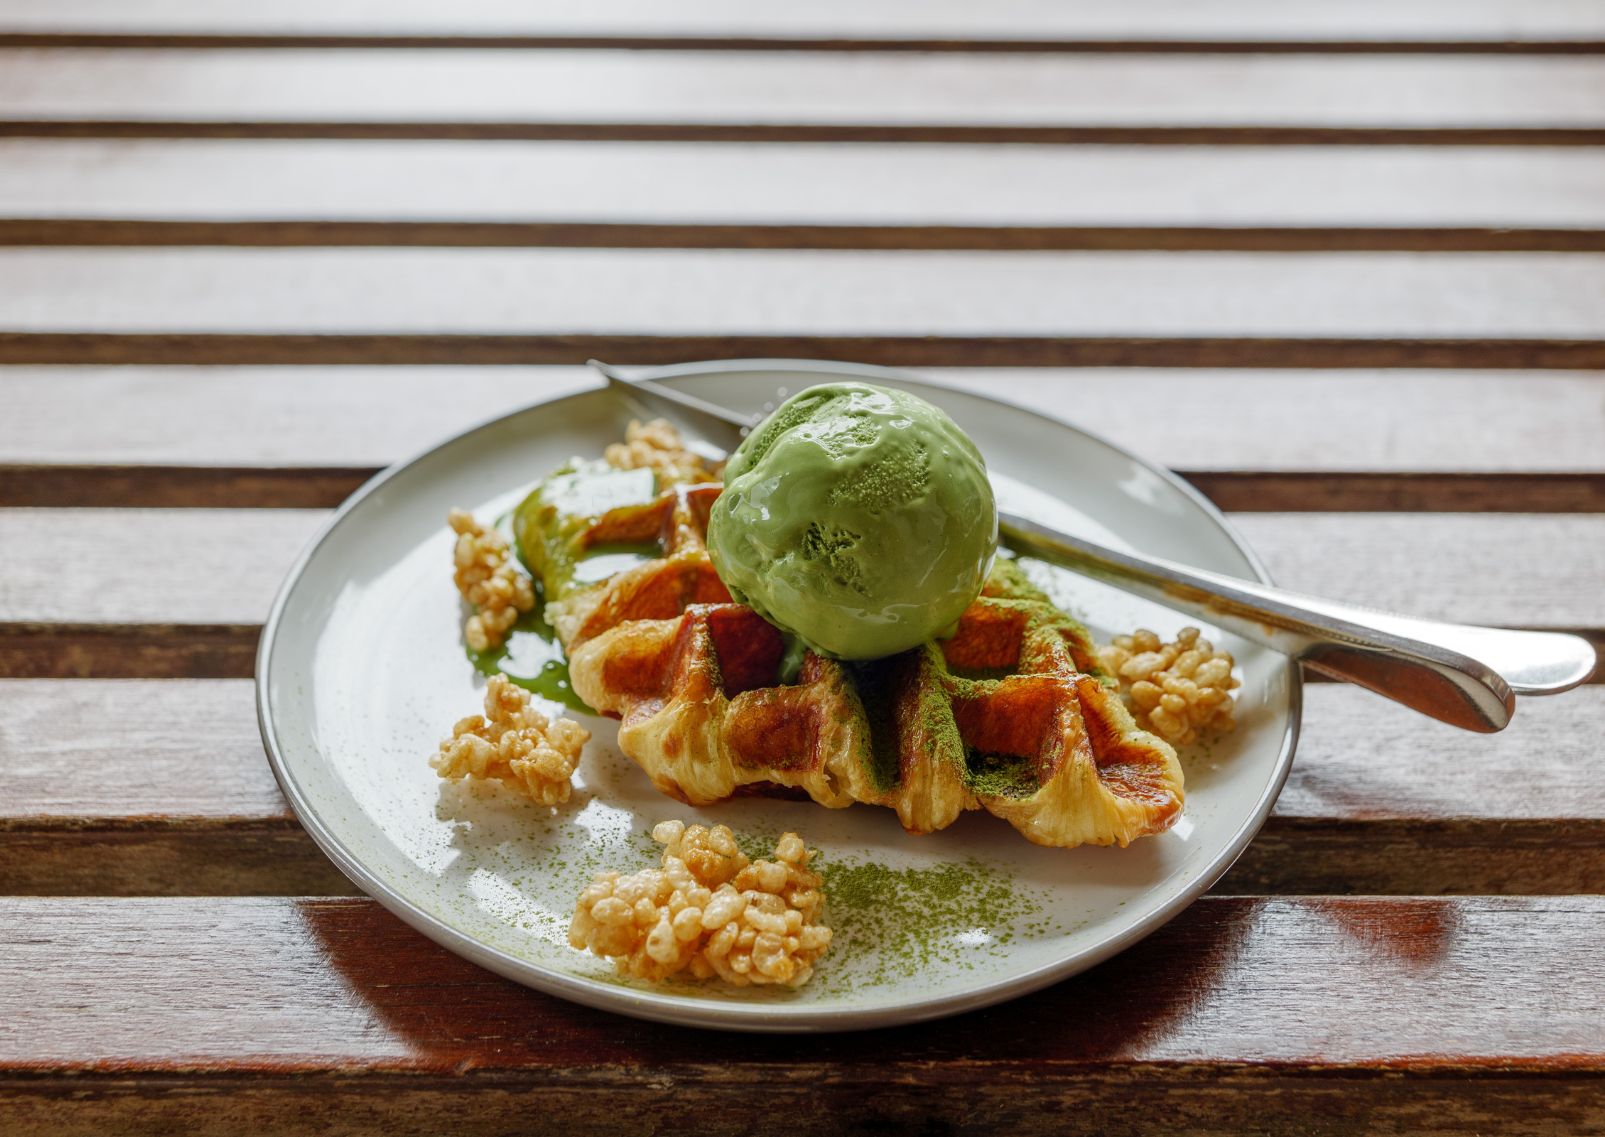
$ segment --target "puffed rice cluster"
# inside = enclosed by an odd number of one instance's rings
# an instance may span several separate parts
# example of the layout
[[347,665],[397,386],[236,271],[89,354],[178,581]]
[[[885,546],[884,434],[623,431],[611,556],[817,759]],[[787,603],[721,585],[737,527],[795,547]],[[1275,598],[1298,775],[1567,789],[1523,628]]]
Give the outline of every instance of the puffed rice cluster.
[[445,779],[495,779],[540,803],[550,806],[568,801],[571,790],[571,778],[590,732],[578,723],[562,717],[550,719],[531,706],[529,694],[508,681],[503,675],[490,677],[485,697],[485,714],[466,717],[455,724],[451,738],[444,740],[430,765]]
[[1194,743],[1203,731],[1224,732],[1234,727],[1232,692],[1241,682],[1231,676],[1234,660],[1228,652],[1218,650],[1193,627],[1182,628],[1174,642],[1165,643],[1151,630],[1139,629],[1128,636],[1116,636],[1111,644],[1099,650],[1102,666],[1116,677],[1137,723],[1177,746]]
[[806,867],[811,854],[797,834],[788,832],[776,843],[775,860],[750,861],[738,848],[730,829],[665,821],[654,827],[652,838],[664,846],[661,869],[648,869],[628,875],[603,872],[580,895],[569,934],[570,945],[613,960],[622,975],[654,981],[685,971],[698,980],[716,976],[733,985],[782,985],[797,988],[811,977],[814,964],[830,945],[832,931],[818,922],[824,903],[821,878]]
[[498,647],[520,615],[531,610],[535,603],[532,580],[518,569],[511,556],[508,542],[498,531],[481,526],[466,510],[454,509],[448,515],[449,526],[458,536],[454,551],[454,580],[460,593],[477,609],[465,624],[464,639],[476,652]]
[[687,448],[678,429],[668,421],[660,418],[644,423],[632,419],[627,429],[625,442],[608,445],[604,452],[605,460],[612,466],[623,469],[651,468],[665,481],[694,483],[718,480],[723,475],[720,468]]

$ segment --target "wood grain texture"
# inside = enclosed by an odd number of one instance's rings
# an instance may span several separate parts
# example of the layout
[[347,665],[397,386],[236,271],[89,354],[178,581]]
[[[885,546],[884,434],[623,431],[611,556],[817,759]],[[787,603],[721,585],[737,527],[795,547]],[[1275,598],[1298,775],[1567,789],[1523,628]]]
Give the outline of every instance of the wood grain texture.
[[0,365],[235,366],[469,365],[498,366],[574,365],[598,357],[622,364],[665,364],[721,358],[813,358],[906,367],[1068,367],[1386,369],[1605,369],[1605,343],[1596,340],[1454,338],[1390,339],[1333,338],[1072,336],[935,336],[534,334],[339,334],[0,332]]
[[507,335],[684,337],[693,336],[1017,337],[1318,338],[1518,337],[1544,341],[1601,341],[1605,254],[1387,254],[1073,253],[456,249],[39,249],[0,249],[0,274],[12,285],[0,293],[0,329],[10,333]]
[[1605,562],[1605,518],[1528,515],[1446,516],[1387,514],[1342,515],[1238,514],[1231,519],[1280,584],[1302,591],[1437,619],[1490,624],[1524,625],[1549,623],[1588,626],[1605,625],[1605,590],[1599,589],[1596,565]]
[[[1497,624],[1605,628],[1605,599],[1592,566],[1605,561],[1605,517],[1581,515],[1238,514],[1231,519],[1282,585],[1431,618]],[[321,511],[235,510],[46,510],[0,509],[0,546],[8,550],[8,571],[0,580],[0,620],[9,623],[248,625],[261,620],[286,569],[328,514]],[[443,598],[452,598],[443,569]]]
[[[89,824],[137,827],[156,820],[196,820],[211,824],[286,822],[290,817],[262,755],[251,684],[240,680],[67,681],[4,679],[0,686],[8,711],[0,727],[0,779],[5,805],[0,828],[71,828]],[[1605,689],[1590,686],[1560,698],[1522,700],[1513,726],[1497,736],[1480,736],[1454,730],[1348,686],[1319,684],[1306,691],[1305,727],[1296,762],[1275,816],[1300,821],[1605,820],[1605,784],[1597,776],[1594,740],[1605,732]],[[82,755],[92,756],[104,779],[62,778],[62,771]]]
[[[686,5],[300,0],[271,5],[0,0],[0,246],[0,430],[0,676],[238,676],[233,679],[0,679],[0,1132],[507,1132],[535,1118],[577,1134],[683,1127],[688,1110],[709,1133],[832,1132],[1140,1134],[1156,1116],[1177,1132],[1605,1133],[1598,952],[1605,905],[1605,785],[1596,774],[1605,685],[1523,705],[1506,735],[1472,739],[1344,687],[1312,685],[1301,756],[1275,815],[1214,893],[1137,949],[1043,995],[932,1030],[732,1045],[589,1012],[506,984],[427,943],[382,911],[353,891],[288,814],[261,756],[248,681],[260,619],[289,559],[331,505],[369,471],[461,425],[589,377],[449,365],[787,354],[1032,370],[947,372],[941,378],[1073,415],[1178,469],[1227,507],[1283,583],[1453,618],[1577,628],[1605,643],[1605,606],[1592,565],[1605,558],[1604,261],[1605,23],[1593,5],[1495,0],[1126,6],[934,0],[914,13],[836,0],[778,9],[696,0]],[[1329,516],[1284,510],[1490,510],[1543,516]],[[1304,898],[1303,893],[1481,893],[1465,900]],[[155,364],[296,364],[183,373]],[[1061,371],[1089,363],[1197,371]],[[311,363],[443,365],[322,371]]]
[[1340,251],[1490,252],[1605,252],[1605,232],[1557,228],[1389,228],[1107,226],[1081,227],[736,225],[536,222],[309,222],[287,221],[211,222],[82,218],[0,220],[0,244],[37,246],[400,247],[538,247],[840,249],[904,250],[1209,251],[1285,252]]
[[46,621],[0,621],[0,675],[69,678],[162,678],[252,677],[261,628],[257,625],[144,623],[138,624]]
[[[76,681],[0,680],[0,701],[6,709],[0,721],[0,829],[63,829],[120,826],[129,830],[172,821],[216,826],[291,823],[291,817],[265,760],[255,716],[254,685],[248,681]],[[95,778],[67,777],[64,772],[91,764],[99,771]]]
[[[737,1046],[689,1046],[686,1032],[589,1011],[518,988],[442,951],[366,900],[3,900],[7,968],[32,980],[5,988],[0,1053],[13,1132],[115,1123],[214,1132],[234,1123],[319,1125],[358,1104],[358,1120],[413,1132],[444,1093],[489,1092],[489,1104],[583,1133],[652,1127],[690,1107],[709,1114],[711,1133],[753,1132],[784,1110],[790,1132],[923,1132],[1140,1133],[1157,1111],[1193,1133],[1227,1133],[1286,1117],[1289,1133],[1371,1126],[1434,1133],[1486,1130],[1526,1133],[1597,1131],[1605,1112],[1596,974],[1578,967],[1605,929],[1605,901],[1578,897],[1462,900],[1206,899],[1118,959],[1040,994],[948,1025],[819,1038],[744,1037]],[[507,1115],[494,1116],[477,1094],[450,1099],[454,1130],[506,1132]],[[112,1005],[99,978],[110,971],[121,979]]]
[[[1176,472],[1222,509],[1241,512],[1294,511],[1399,511],[1605,513],[1605,473],[1327,473],[1311,471],[1220,471],[1180,469]],[[0,466],[0,507],[261,508],[302,509],[336,507],[382,467],[309,467],[23,464]]]
[[477,120],[446,120],[418,122],[244,120],[0,118],[0,139],[366,140],[371,141],[433,140],[514,142],[579,141],[785,143],[1006,144],[1037,145],[1266,147],[1270,146],[1459,147],[1597,147],[1605,143],[1605,127],[1444,126],[1430,127],[1201,125],[1197,126],[1022,125],[794,124],[611,122],[496,122]]
[[1605,39],[1605,19],[1588,0],[1550,0],[1540,5],[1511,0],[1358,0],[1340,5],[1285,4],[1269,0],[1220,0],[1205,6],[1178,0],[1151,0],[1141,5],[1106,5],[1086,0],[998,0],[979,6],[959,0],[927,0],[916,7],[824,0],[800,7],[755,6],[734,0],[700,0],[667,6],[644,0],[613,0],[605,5],[572,5],[553,0],[465,0],[446,10],[428,0],[283,0],[269,7],[204,0],[149,0],[135,8],[105,0],[57,0],[45,7],[22,0],[0,2],[0,30],[12,33],[291,36],[295,35],[532,37],[794,39],[867,39],[892,41],[1157,42],[1255,41],[1271,46],[1287,42],[1441,42],[1507,44]]
[[7,549],[8,571],[0,580],[0,620],[23,622],[56,621],[97,624],[260,624],[289,565],[328,515],[322,511],[214,511],[78,510],[62,511],[0,510],[0,548]]
[[1605,59],[1468,56],[1359,56],[1016,55],[586,51],[551,53],[418,49],[316,50],[9,49],[0,49],[0,119],[15,123],[128,122],[635,125],[1036,128],[1095,127],[1135,129],[1187,127],[1601,129]]
[[1186,39],[1164,38],[1003,38],[969,39],[824,35],[820,36],[603,34],[403,34],[315,33],[254,34],[214,33],[0,31],[0,48],[71,49],[239,49],[264,50],[332,49],[617,50],[675,50],[705,52],[835,52],[991,54],[1206,55],[1410,55],[1590,56],[1605,53],[1605,38],[1560,37],[1540,38],[1284,38]]
[[[51,896],[168,896],[177,897],[309,895],[322,896],[354,896],[362,894],[293,822],[228,825],[150,824],[136,828],[96,826],[68,829],[20,828],[0,831],[0,895]],[[1439,853],[1452,858],[1454,850],[1444,847]],[[1524,858],[1523,867],[1531,870],[1531,858]]]
[[[937,368],[918,373],[920,379],[1007,400],[1098,433],[1163,465],[1203,473],[1259,472],[1504,474],[1605,472],[1605,377],[1593,372],[1365,371]],[[372,469],[419,451],[456,431],[531,403],[592,387],[597,382],[588,368],[12,368],[0,371],[0,391],[12,413],[0,417],[0,465],[234,467],[285,470]],[[83,416],[83,406],[114,408],[114,414]]]
[[762,1108],[732,1093],[669,1084],[675,1105],[665,1108],[660,1090],[636,1083],[623,1092],[598,1087],[473,1085],[471,1094],[453,1077],[410,1077],[398,1091],[393,1079],[338,1075],[277,1080],[229,1077],[14,1079],[2,1085],[19,1135],[61,1134],[299,1132],[310,1124],[331,1137],[359,1137],[376,1131],[425,1137],[439,1133],[440,1118],[450,1116],[453,1132],[468,1135],[509,1133],[509,1118],[555,1118],[567,1133],[609,1135],[625,1130],[649,1132],[677,1124],[687,1108],[708,1114],[700,1131],[716,1137],[740,1137],[762,1131],[784,1112],[788,1133],[832,1135],[844,1133],[990,1135],[999,1130],[1059,1137],[1143,1137],[1155,1115],[1197,1137],[1235,1137],[1254,1128],[1310,1137],[1371,1130],[1433,1135],[1548,1137],[1557,1132],[1595,1136],[1600,1132],[1600,1101],[1594,1075],[1513,1073],[1356,1080],[1343,1074],[1202,1071],[1193,1082],[1139,1068],[1063,1084],[1047,1082],[1022,1095],[1010,1081],[999,1087],[954,1079],[939,1086],[911,1079],[867,1088],[831,1083],[802,1090],[794,1080],[778,1091],[765,1087]]
[[[243,681],[84,681],[0,680],[0,803],[0,893],[36,895],[343,895],[355,891],[295,825],[262,756],[250,684]],[[1588,687],[1556,700],[1525,700],[1511,729],[1492,738],[1459,733],[1350,688],[1320,683],[1309,688],[1299,757],[1271,821],[1216,891],[1226,893],[1466,893],[1555,894],[1605,891],[1605,787],[1596,776],[1594,740],[1605,727],[1605,687]],[[62,772],[88,764],[98,772],[94,779],[64,777]]]
[[[1208,900],[1130,953],[1042,996],[975,1016],[976,1023],[1012,1019],[1012,1055],[974,1053],[983,1031],[917,1029],[819,1039],[750,1038],[736,1052],[698,1061],[677,1029],[637,1023],[525,991],[437,948],[369,901],[0,899],[9,968],[40,978],[33,992],[6,991],[6,1022],[26,1016],[47,1029],[0,1036],[0,1059],[10,1071],[249,1072],[250,1063],[312,1070],[338,1062],[354,1073],[425,1073],[526,1071],[555,1079],[582,1054],[600,1072],[617,1062],[739,1085],[779,1062],[836,1065],[847,1078],[855,1056],[883,1055],[891,1065],[973,1060],[1005,1073],[1093,1071],[1102,1063],[1332,1063],[1359,1071],[1457,1069],[1486,1065],[1596,1071],[1605,1059],[1594,1015],[1600,978],[1574,966],[1603,928],[1605,900],[1595,897],[1448,900]],[[105,965],[125,974],[118,1014],[85,1017],[82,1009]],[[1099,1007],[1123,1018],[1164,1011],[1158,1021],[1122,1021],[1091,1030]],[[1414,1012],[1447,999],[1461,1014],[1429,1019]],[[49,966],[68,944],[83,960],[79,969]],[[861,1078],[891,1080],[879,1061],[858,1066]],[[1091,998],[1099,991],[1120,991],[1119,1001]],[[449,985],[456,998],[427,997]]]
[[11,242],[546,244],[813,244],[1036,247],[1057,243],[1242,244],[1356,247],[1364,243],[1463,248],[1474,242],[1587,244],[1605,225],[1605,156],[1586,149],[1157,148],[1153,147],[902,146],[561,143],[374,142],[57,140],[0,139],[0,240]]

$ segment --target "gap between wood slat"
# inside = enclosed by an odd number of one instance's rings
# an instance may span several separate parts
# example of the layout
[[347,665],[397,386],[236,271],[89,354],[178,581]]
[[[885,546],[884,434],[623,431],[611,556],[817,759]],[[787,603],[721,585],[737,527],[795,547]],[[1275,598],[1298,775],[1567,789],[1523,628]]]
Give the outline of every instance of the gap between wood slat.
[[1428,38],[1380,39],[1071,38],[778,36],[607,35],[341,34],[281,34],[40,31],[0,31],[0,47],[47,49],[321,49],[642,50],[1014,54],[1071,53],[1075,54],[1430,55],[1585,55],[1605,53],[1605,40],[1587,38],[1525,39]]
[[30,621],[0,622],[0,676],[129,678],[134,677],[181,678],[251,678],[254,674],[255,653],[261,630],[260,625],[136,624],[55,623]]
[[328,334],[0,332],[0,364],[57,365],[358,365],[362,364],[575,365],[596,357],[622,364],[661,364],[723,358],[807,358],[914,367],[1133,367],[1532,369],[1605,370],[1605,341],[1560,339],[1406,339],[1384,338],[928,336],[690,335],[610,335]]
[[[1234,512],[1466,512],[1591,513],[1605,511],[1605,472],[1444,472],[1234,471],[1177,470],[1221,509]],[[338,467],[202,466],[143,464],[0,463],[0,507],[70,508],[75,507],[248,508],[334,508],[383,467]]]
[[921,250],[1351,252],[1605,252],[1605,231],[1581,228],[1137,226],[927,226],[739,224],[650,224],[583,222],[322,221],[294,220],[193,221],[96,218],[0,218],[0,246],[425,247],[603,247],[607,248]]
[[768,124],[687,124],[594,122],[544,123],[461,121],[404,122],[235,120],[58,119],[0,119],[0,138],[295,139],[713,142],[762,143],[1006,143],[1036,145],[1240,146],[1605,146],[1605,129],[1593,127],[1314,127],[1261,125],[1169,127],[1073,125],[1055,126],[1013,125],[976,126]]
[[[255,654],[261,630],[258,625],[85,623],[28,621],[0,621],[0,677],[63,678],[251,678],[254,674]],[[1568,632],[1585,638],[1605,656],[1605,628],[1541,626],[1531,630]],[[1306,681],[1328,682],[1323,676],[1306,672]],[[1605,683],[1605,673],[1596,672],[1590,683]]]
[[[1212,892],[1217,895],[1351,894],[1356,895],[1558,895],[1605,892],[1605,821],[1477,819],[1423,822],[1272,819]],[[0,829],[0,895],[89,896],[361,895],[292,819],[212,824],[170,818],[64,826],[21,822]]]

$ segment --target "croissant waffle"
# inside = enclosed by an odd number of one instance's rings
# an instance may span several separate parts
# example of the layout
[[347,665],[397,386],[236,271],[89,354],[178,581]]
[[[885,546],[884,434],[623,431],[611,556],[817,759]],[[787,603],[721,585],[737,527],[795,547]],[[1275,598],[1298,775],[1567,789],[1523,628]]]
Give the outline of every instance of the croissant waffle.
[[1001,559],[953,636],[886,660],[847,665],[806,652],[795,683],[781,683],[784,637],[751,609],[731,602],[704,547],[708,510],[720,486],[674,486],[649,504],[617,508],[581,525],[548,509],[537,524],[547,563],[573,564],[595,545],[655,542],[662,555],[592,585],[574,585],[551,600],[546,613],[568,653],[573,690],[591,707],[620,719],[619,745],[666,794],[696,806],[754,793],[804,796],[831,808],[859,802],[891,807],[911,833],[943,829],[966,810],[982,809],[1012,823],[1026,838],[1041,845],[1119,844],[1166,829],[1181,813],[1182,772],[1170,745],[1138,728],[1114,691],[1098,678],[1095,647],[1082,627],[1054,607],[1011,562]]

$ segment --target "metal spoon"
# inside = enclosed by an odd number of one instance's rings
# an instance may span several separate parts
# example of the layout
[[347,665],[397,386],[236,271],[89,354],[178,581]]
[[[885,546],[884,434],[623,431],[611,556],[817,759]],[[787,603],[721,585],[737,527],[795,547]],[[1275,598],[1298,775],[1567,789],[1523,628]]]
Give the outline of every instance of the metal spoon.
[[[1478,732],[1502,731],[1514,714],[1515,696],[1558,694],[1587,681],[1596,666],[1596,652],[1588,641],[1570,634],[1511,630],[1419,619],[1313,597],[1148,556],[1113,550],[1007,512],[999,512],[1000,537],[1010,548],[1106,581],[1175,610],[1198,617],[1296,659],[1324,675],[1358,685],[1446,723]],[[761,416],[747,416],[665,386],[630,379],[595,359],[590,364],[606,378],[610,387],[634,405],[684,422],[710,440],[736,446]]]

